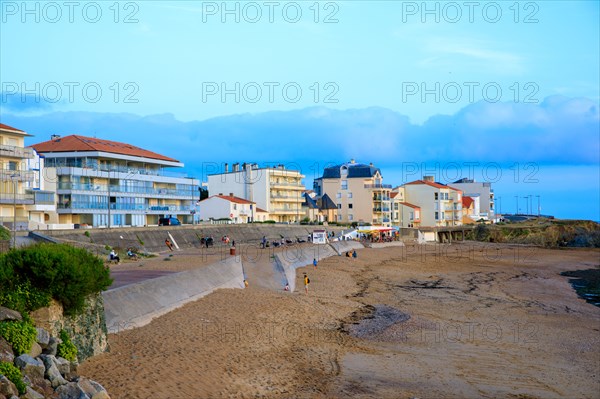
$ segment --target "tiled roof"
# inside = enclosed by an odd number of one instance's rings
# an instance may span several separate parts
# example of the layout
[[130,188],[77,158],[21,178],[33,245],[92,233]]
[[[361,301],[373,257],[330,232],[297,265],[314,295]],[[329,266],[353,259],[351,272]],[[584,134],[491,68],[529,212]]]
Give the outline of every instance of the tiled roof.
[[326,194],[324,194],[317,202],[321,210],[334,209],[338,209],[338,208],[335,202]]
[[268,213],[267,211],[261,208],[256,207],[256,212],[261,213]]
[[10,126],[5,124],[0,123],[0,129],[13,131],[18,132],[25,133],[25,132],[21,130]]
[[316,201],[312,198],[311,198],[309,194],[305,192],[303,195],[304,199],[304,201],[302,204],[302,206],[304,206],[310,209],[318,209],[318,206]]
[[213,198],[215,197],[220,198],[226,200],[230,202],[242,204],[253,204],[256,202],[249,201],[245,199],[239,197],[233,196],[219,195],[215,195],[208,198],[207,199]]
[[31,146],[39,153],[68,152],[87,152],[98,151],[124,155],[134,156],[160,160],[174,162],[179,162],[178,160],[161,155],[129,144],[101,139],[75,135],[71,135],[36,144]]
[[391,192],[390,194],[390,198],[394,198],[400,193],[396,192]]
[[426,185],[437,188],[444,189],[450,189],[456,191],[463,191],[450,186],[441,184],[436,182],[432,182],[421,180],[416,180],[412,182],[405,183],[405,185]]
[[416,209],[420,209],[420,206],[415,205],[405,202],[401,202],[400,204]]
[[462,203],[463,207],[469,208],[473,203],[474,202],[473,198],[472,198],[468,196],[463,196],[462,199]]

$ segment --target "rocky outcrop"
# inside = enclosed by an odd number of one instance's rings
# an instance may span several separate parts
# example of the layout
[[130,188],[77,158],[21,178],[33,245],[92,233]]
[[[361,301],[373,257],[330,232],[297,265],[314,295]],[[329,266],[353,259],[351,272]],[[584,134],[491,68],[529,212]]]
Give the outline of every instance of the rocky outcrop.
[[0,321],[11,320],[15,320],[19,321],[23,319],[20,313],[16,311],[0,306]]
[[[57,357],[57,345],[62,341],[49,331],[38,325],[36,342],[31,352],[15,357],[12,349],[6,341],[0,337],[0,361],[14,364],[21,372],[23,380],[27,387],[25,392],[19,396],[18,388],[7,377],[0,374],[0,399],[110,399],[108,392],[96,382],[77,375],[77,363],[69,361],[61,357]],[[69,322],[62,324],[65,329]],[[40,352],[35,357],[30,354]],[[12,314],[3,310],[3,314]]]
[[[69,316],[64,314],[62,306],[59,302],[53,300],[49,307],[40,309],[32,313],[31,316],[37,326],[47,331],[53,336],[58,336],[61,330],[65,330],[72,337],[73,343],[78,348],[78,361],[81,362],[88,358],[102,353],[106,351],[108,346],[106,325],[103,301],[101,294],[97,294],[89,297],[86,302],[86,309],[82,314],[74,316]],[[56,355],[56,343],[51,341],[50,337],[40,337],[38,330],[38,339],[41,339],[40,345],[44,354]]]

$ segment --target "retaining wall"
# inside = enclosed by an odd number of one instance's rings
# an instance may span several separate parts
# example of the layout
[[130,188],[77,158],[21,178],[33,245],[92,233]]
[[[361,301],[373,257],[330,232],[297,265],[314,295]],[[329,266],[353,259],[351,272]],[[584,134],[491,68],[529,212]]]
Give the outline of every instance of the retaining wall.
[[148,280],[106,291],[102,293],[108,331],[114,333],[148,324],[153,319],[169,312],[189,302],[194,301],[207,295],[220,288],[244,288],[244,278],[242,262],[240,257],[231,257],[231,258],[205,267]]
[[297,268],[306,266],[312,264],[314,258],[318,261],[322,259],[338,255],[336,251],[328,244],[322,244],[294,248],[280,253],[275,254],[274,258],[277,266],[285,275],[291,291],[295,291],[296,271]]

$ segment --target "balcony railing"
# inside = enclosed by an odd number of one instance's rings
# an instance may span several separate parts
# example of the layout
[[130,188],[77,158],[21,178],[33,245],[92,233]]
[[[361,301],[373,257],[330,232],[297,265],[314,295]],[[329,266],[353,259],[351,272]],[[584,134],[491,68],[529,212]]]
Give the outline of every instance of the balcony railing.
[[[173,205],[163,205],[151,206],[140,204],[123,204],[111,203],[110,208],[112,210],[131,211],[162,212],[188,212],[192,209],[189,207]],[[91,210],[106,211],[108,207],[106,203],[80,203],[76,202],[72,203],[58,204],[57,208],[60,210]]]
[[[47,164],[46,166],[66,169],[79,168],[90,171],[122,173],[128,175],[132,178],[136,175],[142,175],[159,176],[179,178],[185,178],[192,179],[186,173],[166,171],[161,169],[151,169],[121,166],[111,166],[99,165],[101,166],[88,165],[82,164],[68,165],[63,165],[59,164],[57,165]],[[65,175],[75,174],[69,171],[64,172],[59,170],[58,175]]]
[[[189,190],[161,189],[142,187],[137,187],[117,186],[111,185],[110,188],[111,193],[129,193],[136,194],[159,195],[174,196],[178,197],[193,198],[197,194],[190,189]],[[58,184],[58,190],[90,191],[108,193],[108,185],[102,185],[84,184],[76,183],[67,183],[63,182]]]
[[36,178],[34,172],[25,171],[11,170],[0,170],[0,181],[32,181]]
[[392,187],[392,185],[388,184],[365,184],[364,187],[366,189],[391,189]]
[[296,195],[271,195],[271,198],[274,199],[292,199],[301,201],[305,198],[302,195],[298,194]]
[[382,212],[390,212],[390,208],[388,207],[374,207],[373,210],[373,212],[381,213]]
[[22,194],[0,193],[0,204],[20,204],[18,205],[27,204],[34,204],[34,194]]
[[20,147],[9,145],[0,145],[0,156],[11,157],[26,159],[30,159],[34,158],[34,153],[33,149]]
[[295,181],[282,181],[280,182],[270,182],[270,186],[272,187],[277,186],[291,187],[296,188],[304,188],[304,186],[301,182]]

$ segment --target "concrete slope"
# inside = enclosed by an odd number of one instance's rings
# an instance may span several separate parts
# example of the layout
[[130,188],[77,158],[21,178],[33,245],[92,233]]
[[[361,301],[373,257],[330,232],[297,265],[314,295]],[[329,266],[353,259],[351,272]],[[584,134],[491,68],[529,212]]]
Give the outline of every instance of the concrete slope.
[[167,313],[187,303],[203,297],[220,288],[244,288],[244,276],[242,263],[240,257],[233,257],[226,260],[205,267],[148,280],[106,291],[102,293],[104,301],[106,324],[109,332],[114,333],[128,329],[140,327],[149,323],[155,318]]
[[297,268],[306,266],[312,264],[314,258],[318,260],[316,261],[333,256],[338,256],[335,250],[328,244],[324,244],[320,245],[315,245],[292,248],[281,253],[275,254],[275,262],[278,269],[282,271],[286,278],[292,292],[295,290],[296,272]]
[[363,249],[364,247],[361,243],[357,241],[347,240],[345,241],[338,241],[330,243],[331,247],[336,251],[338,255],[340,255],[344,256],[347,251],[352,251],[356,249]]

